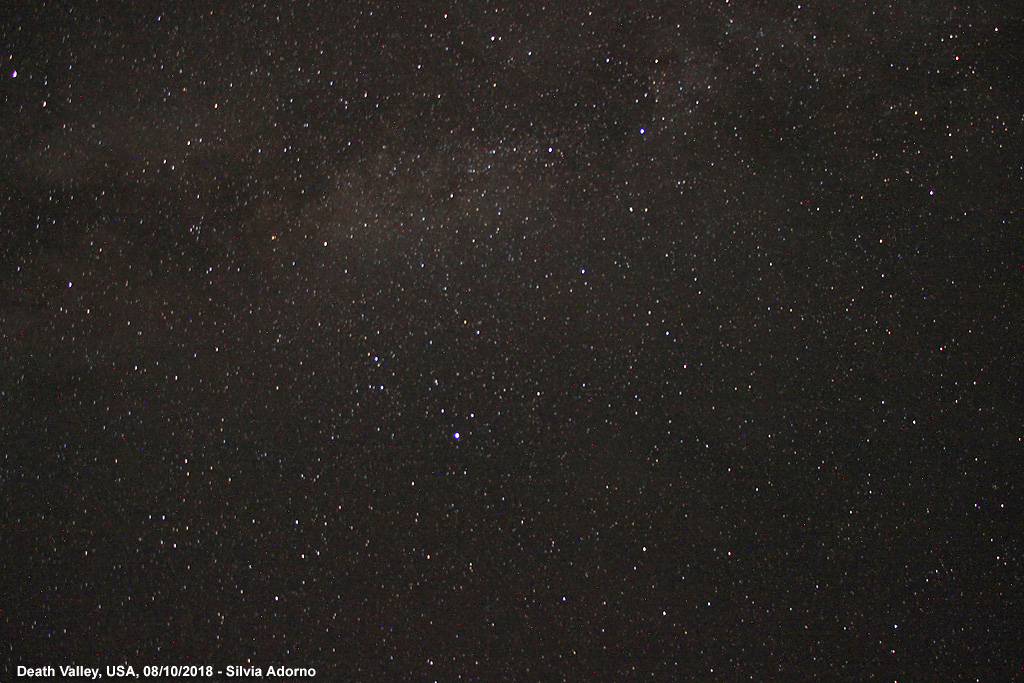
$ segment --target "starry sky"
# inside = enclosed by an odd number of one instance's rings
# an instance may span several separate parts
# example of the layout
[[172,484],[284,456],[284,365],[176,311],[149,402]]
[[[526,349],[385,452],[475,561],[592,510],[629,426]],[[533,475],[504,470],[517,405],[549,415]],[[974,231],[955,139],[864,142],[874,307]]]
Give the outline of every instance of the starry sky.
[[1024,336],[1022,13],[1016,2],[602,1],[571,3],[167,2],[27,2],[0,12],[0,479],[4,545],[2,633],[4,665],[211,664],[316,666],[319,680],[568,681],[1007,679],[1021,671],[1022,491]]

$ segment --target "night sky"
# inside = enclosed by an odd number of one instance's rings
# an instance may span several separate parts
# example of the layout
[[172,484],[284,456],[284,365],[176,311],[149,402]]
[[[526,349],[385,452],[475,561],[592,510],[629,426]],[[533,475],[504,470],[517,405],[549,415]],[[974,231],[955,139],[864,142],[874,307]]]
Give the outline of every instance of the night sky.
[[320,681],[1008,680],[1022,673],[1024,378],[1024,107],[1024,18],[1017,2],[619,1],[512,5],[473,1],[384,3],[26,2],[0,10],[0,491],[3,530],[0,663],[14,665],[224,664],[315,666]]

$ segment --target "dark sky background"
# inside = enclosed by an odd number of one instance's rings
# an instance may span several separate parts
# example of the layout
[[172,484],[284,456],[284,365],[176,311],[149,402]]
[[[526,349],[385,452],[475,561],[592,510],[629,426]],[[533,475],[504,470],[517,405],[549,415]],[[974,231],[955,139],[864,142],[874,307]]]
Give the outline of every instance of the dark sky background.
[[0,10],[0,486],[3,526],[2,661],[26,666],[191,663],[317,666],[320,680],[648,681],[709,680],[1008,680],[1021,672],[1024,251],[1022,236],[1022,13],[1017,2],[593,2],[574,3],[283,3],[34,2]]

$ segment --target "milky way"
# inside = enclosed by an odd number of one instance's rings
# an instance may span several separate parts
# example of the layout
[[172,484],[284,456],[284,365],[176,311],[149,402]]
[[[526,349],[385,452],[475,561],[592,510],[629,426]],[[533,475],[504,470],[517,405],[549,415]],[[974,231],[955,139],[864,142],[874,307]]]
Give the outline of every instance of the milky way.
[[946,678],[1008,679],[1020,670],[1020,586],[1021,312],[1021,14],[1009,4],[636,2],[522,8],[485,2],[317,3],[161,6],[157,3],[33,3],[0,18],[0,217],[0,375],[6,658],[10,666],[195,664],[316,667],[319,680],[648,680]]

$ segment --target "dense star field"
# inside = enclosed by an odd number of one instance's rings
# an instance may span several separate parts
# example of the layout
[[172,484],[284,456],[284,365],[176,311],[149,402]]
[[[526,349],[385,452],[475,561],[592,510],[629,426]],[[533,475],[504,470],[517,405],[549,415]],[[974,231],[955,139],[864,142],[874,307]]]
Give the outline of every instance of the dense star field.
[[1023,16],[1016,2],[589,1],[577,3],[309,2],[281,3],[33,2],[0,11],[0,485],[3,531],[2,658],[5,666],[191,664],[316,667],[319,681],[1008,680],[1021,672],[1024,319]]

